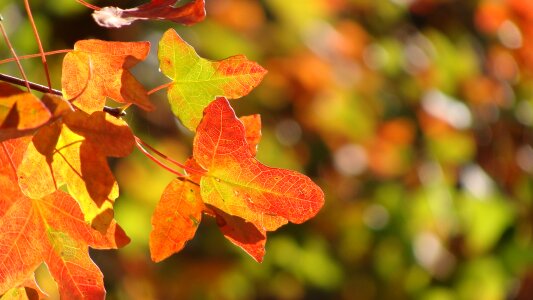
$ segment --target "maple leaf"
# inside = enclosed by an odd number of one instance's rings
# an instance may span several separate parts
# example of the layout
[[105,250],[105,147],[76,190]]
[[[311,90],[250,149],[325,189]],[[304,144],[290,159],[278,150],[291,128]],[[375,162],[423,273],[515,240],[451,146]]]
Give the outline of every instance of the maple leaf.
[[[190,174],[189,181],[176,179],[167,187],[152,219],[153,229],[150,242],[153,260],[159,261],[182,249],[185,243],[193,237],[202,211],[217,218],[217,224],[226,238],[244,250],[260,263],[265,253],[266,232],[275,230],[289,221],[295,223],[302,223],[315,215],[324,203],[323,191],[307,177],[294,171],[271,168],[263,165],[255,159],[256,146],[260,138],[260,117],[256,115],[237,119],[226,98],[218,98],[206,108],[203,119],[198,128],[194,143],[193,157],[187,161],[186,166],[192,169],[205,171],[204,175]],[[190,182],[200,182],[199,186]],[[163,241],[171,242],[166,246]]]
[[41,101],[35,96],[29,92],[25,92],[11,85],[4,82],[0,82],[0,141],[16,138],[34,133],[40,127],[53,121],[65,113],[71,110],[70,105],[59,96],[51,94],[44,94]]
[[153,110],[154,106],[148,99],[147,91],[128,70],[140,61],[144,60],[149,52],[150,42],[112,42],[97,40],[82,40],[75,43],[74,49],[64,57],[61,83],[64,97],[72,101],[80,109],[89,113],[102,110],[105,104],[106,96],[120,103],[132,103],[146,110]]
[[152,260],[158,262],[181,250],[187,241],[192,239],[200,222],[204,208],[203,202],[201,200],[198,185],[186,180],[175,179],[166,187],[156,208],[152,216],[152,230],[150,234],[150,247]]
[[[245,130],[243,124],[237,119],[233,110],[225,98],[220,97],[207,107],[202,121],[199,126],[194,140],[193,155],[197,163],[208,172],[201,179],[201,194],[205,203],[215,206],[229,214],[241,217],[248,220],[248,212],[263,212],[271,216],[278,216],[294,223],[302,223],[316,214],[323,204],[324,196],[320,188],[307,177],[299,173],[292,171],[268,167],[258,162],[250,152],[245,136]],[[254,224],[261,228],[267,229],[272,226],[265,220],[254,220]]]
[[245,129],[245,138],[249,148],[251,156],[255,156],[257,152],[257,148],[261,138],[262,133],[261,132],[261,118],[259,114],[253,114],[255,115],[243,116],[239,118],[243,125]]
[[52,116],[50,112],[42,102],[35,96],[29,92],[25,92],[4,82],[0,82],[0,141],[21,136],[31,132],[35,129],[46,123]]
[[131,9],[123,9],[116,7],[105,7],[95,11],[92,16],[100,26],[111,28],[119,28],[128,25],[137,20],[145,20],[149,19],[162,20],[167,20],[182,24],[189,25],[202,21],[206,17],[205,6],[205,0],[195,0],[179,7],[172,6],[180,0],[152,0],[150,2]]
[[160,70],[173,81],[168,90],[168,96],[172,111],[188,129],[194,131],[202,119],[204,108],[218,96],[224,96],[230,99],[235,99],[246,95],[256,86],[260,83],[267,71],[255,62],[249,61],[244,55],[238,55],[219,61],[211,61],[199,57],[195,50],[180,37],[173,29],[168,29],[160,40],[158,56],[160,61]]
[[118,186],[112,173],[107,163],[107,157],[126,157],[134,148],[134,138],[131,130],[124,121],[114,118],[103,112],[95,112],[89,115],[81,110],[64,115],[62,119],[43,127],[36,133],[27,149],[22,162],[18,168],[19,184],[24,194],[33,199],[40,199],[58,189],[61,185],[66,184],[70,193],[79,203],[85,215],[86,220],[96,229],[105,232],[113,217],[113,204],[118,195]]
[[12,288],[6,292],[0,298],[0,300],[34,300],[45,299],[49,296],[45,294],[37,284],[33,275],[32,275],[19,285],[19,286]]
[[[116,223],[112,222],[104,234],[91,228],[84,220],[83,214],[77,202],[63,191],[57,191],[40,199],[30,199],[14,188],[2,192],[9,202],[0,207],[0,293],[3,294],[11,288],[21,285],[34,271],[42,262],[46,263],[50,272],[58,284],[60,295],[65,299],[103,299],[105,295],[102,273],[89,257],[88,248],[105,249],[118,248],[128,243],[129,239]],[[21,161],[20,146],[29,141],[29,139],[3,141],[0,151],[0,166],[10,166],[1,168],[0,178],[4,181],[11,179],[12,186],[17,187],[16,174],[17,164]]]
[[0,82],[0,142],[3,141],[33,134],[37,129],[52,122],[66,113],[72,110],[69,103],[59,96],[51,94],[44,94],[41,100],[29,92],[25,92],[5,82]]

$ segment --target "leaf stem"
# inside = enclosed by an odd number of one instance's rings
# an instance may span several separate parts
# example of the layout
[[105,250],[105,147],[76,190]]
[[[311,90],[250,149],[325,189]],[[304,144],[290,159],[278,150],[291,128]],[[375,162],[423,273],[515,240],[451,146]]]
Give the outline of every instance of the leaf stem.
[[[74,50],[70,49],[60,49],[62,50],[57,50],[46,52],[44,52],[44,55],[48,56],[49,55],[59,54],[63,53],[67,53]],[[28,59],[30,58],[41,57],[41,53],[37,53],[39,54],[34,54],[19,56],[19,60]],[[13,58],[10,58],[6,59],[0,60],[0,64],[16,61],[17,60]]]
[[41,56],[41,60],[43,65],[46,77],[49,90],[50,91],[52,90],[52,86],[51,82],[50,75],[46,58],[40,37],[33,17],[29,3],[29,0],[24,0],[25,8],[36,40],[39,50]]
[[135,137],[136,142],[149,149],[156,154],[162,158],[179,167],[190,173],[194,173],[199,175],[203,175],[206,173],[187,166],[175,160],[160,152],[136,136]]
[[[55,94],[56,95],[63,96],[62,92],[58,90],[54,89],[50,89],[46,86],[31,82],[23,80],[19,78],[4,74],[0,73],[0,81],[4,81],[10,83],[21,86],[28,85],[29,88],[39,92]],[[123,108],[116,108],[104,106],[103,111],[115,117],[121,117],[127,115]]]
[[25,73],[18,57],[10,41],[3,24],[3,19],[0,15],[0,30],[14,58],[17,63],[17,65],[21,74],[24,79],[24,84],[27,88],[29,93],[31,91],[29,83],[29,82]]
[[91,9],[96,10],[100,10],[101,8],[97,6],[93,5],[82,0],[77,0],[75,1]]
[[136,138],[136,147],[146,156],[158,165],[168,171],[182,178],[186,178],[187,176],[167,166],[160,161],[155,157],[152,155],[145,149],[144,148],[138,140]]
[[170,83],[166,83],[155,88],[147,92],[147,95],[150,95],[158,91],[168,87],[172,85],[174,83],[172,82],[168,82]]

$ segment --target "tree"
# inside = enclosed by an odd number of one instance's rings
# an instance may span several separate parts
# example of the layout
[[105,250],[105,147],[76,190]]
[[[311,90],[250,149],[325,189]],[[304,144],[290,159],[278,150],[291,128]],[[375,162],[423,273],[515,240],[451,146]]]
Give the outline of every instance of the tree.
[[[157,164],[177,176],[166,188],[152,218],[150,245],[152,259],[158,262],[179,251],[192,238],[203,215],[215,217],[224,236],[260,262],[263,258],[267,232],[272,231],[289,222],[302,223],[315,215],[323,205],[324,195],[320,188],[304,175],[292,171],[268,167],[258,162],[255,156],[261,135],[260,115],[237,118],[228,100],[243,97],[259,84],[267,71],[241,54],[218,62],[203,59],[172,29],[165,32],[159,43],[160,70],[172,81],[147,91],[128,69],[146,58],[150,48],[149,42],[120,42],[96,40],[79,40],[72,50],[61,50],[45,53],[41,45],[40,53],[48,80],[48,86],[42,86],[28,81],[20,62],[2,26],[2,32],[24,79],[2,74],[0,85],[0,267],[0,293],[15,298],[22,294],[39,297],[39,289],[33,278],[34,269],[44,261],[58,284],[61,296],[66,299],[97,299],[105,297],[102,273],[89,257],[88,247],[99,249],[119,248],[128,243],[129,238],[114,219],[113,205],[119,194],[118,185],[108,165],[107,157],[126,157],[136,147]],[[148,96],[162,89],[168,89],[168,98],[173,112],[188,129],[194,132],[193,156],[182,164],[161,153],[136,136],[122,117],[132,104],[148,112],[154,108]],[[205,17],[205,1],[197,0],[175,8],[176,0],[155,0],[131,9],[108,7],[102,8],[77,0],[95,11],[93,15],[99,25],[107,27],[126,26],[137,20],[160,19],[190,25],[200,21]],[[46,54],[68,52],[63,60],[62,91],[54,90],[50,83]],[[41,43],[32,17],[29,2],[24,1],[37,41]],[[105,107],[107,97],[124,105],[120,107]],[[34,96],[33,90],[45,92],[41,98]],[[12,84],[26,86],[26,92]]]

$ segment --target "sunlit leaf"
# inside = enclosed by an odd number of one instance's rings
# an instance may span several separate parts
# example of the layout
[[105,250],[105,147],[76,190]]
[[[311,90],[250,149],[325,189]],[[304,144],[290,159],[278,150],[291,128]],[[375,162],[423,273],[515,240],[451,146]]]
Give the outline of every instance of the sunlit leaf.
[[[11,191],[11,202],[4,206],[0,221],[0,286],[0,294],[4,293],[13,287],[19,286],[25,282],[43,261],[47,264],[52,275],[58,284],[61,296],[65,299],[103,299],[105,294],[103,283],[103,277],[97,266],[93,263],[88,254],[88,246],[100,249],[118,248],[128,243],[129,239],[116,223],[112,222],[106,231],[102,233],[91,228],[85,221],[83,215],[77,202],[67,194],[61,191],[57,191],[40,199],[31,199],[19,192]],[[20,155],[15,147],[19,141],[8,141],[3,143],[0,158],[1,165],[10,167],[1,169],[0,178],[6,179],[11,177],[11,184],[17,187],[16,174],[17,165],[20,160]]]
[[79,110],[65,115],[62,120],[41,128],[34,136],[18,169],[19,183],[24,193],[32,199],[39,199],[53,192],[65,183],[71,195],[79,202],[86,219],[95,228],[104,232],[113,217],[113,204],[118,195],[118,186],[107,162],[107,157],[125,157],[133,150],[134,142],[133,134],[125,122],[108,115],[103,112],[96,112],[90,115]]
[[208,172],[200,180],[201,195],[204,202],[219,209],[229,215],[238,217],[253,224],[260,233],[277,229],[288,221],[295,223],[302,223],[315,215],[323,205],[324,195],[320,188],[307,177],[294,171],[271,168],[263,165],[255,159],[249,150],[249,146],[246,141],[246,134],[243,124],[236,117],[234,112],[225,98],[219,98],[206,108],[204,117],[198,128],[197,134],[194,140],[193,155],[199,165]]
[[0,82],[0,141],[29,134],[39,127],[47,122],[52,116],[50,112],[42,102],[35,96],[29,92],[25,92],[7,83]]
[[259,114],[253,114],[255,115],[245,116],[239,118],[243,123],[245,130],[245,135],[246,141],[249,146],[250,153],[254,156],[256,155],[258,145],[261,139],[261,118]]
[[157,262],[162,260],[182,249],[187,241],[192,239],[201,220],[202,214],[204,207],[200,197],[199,187],[195,184],[186,180],[175,179],[171,182],[164,191],[152,217],[152,231],[150,235],[150,251],[153,260]]
[[198,56],[193,47],[186,43],[174,30],[170,29],[163,36],[159,45],[160,70],[173,81],[168,92],[169,101],[173,112],[182,122],[186,127],[193,131],[200,122],[204,108],[218,96],[224,96],[230,99],[239,98],[248,94],[253,88],[259,84],[267,71],[256,63],[248,60],[242,55],[235,56],[219,61],[209,61]]
[[35,281],[33,274],[18,286],[11,289],[4,293],[0,298],[0,300],[35,300],[46,299],[49,297],[40,288]]
[[102,110],[105,104],[106,96],[121,103],[134,104],[146,110],[151,110],[155,107],[150,103],[146,90],[128,70],[140,61],[144,60],[149,52],[150,46],[149,42],[112,42],[97,40],[80,40],[74,44],[74,51],[68,52],[63,61],[62,86],[65,99],[74,100],[73,104],[82,110],[89,113]]

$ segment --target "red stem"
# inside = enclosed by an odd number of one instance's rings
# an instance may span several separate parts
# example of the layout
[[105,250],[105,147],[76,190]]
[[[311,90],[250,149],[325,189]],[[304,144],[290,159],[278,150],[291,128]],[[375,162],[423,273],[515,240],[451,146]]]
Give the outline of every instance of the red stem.
[[5,29],[3,25],[3,21],[0,15],[0,31],[1,31],[4,38],[15,60],[23,78],[24,78],[25,85],[29,91],[27,92],[31,92],[31,91],[28,79],[25,73],[18,57],[8,37]]
[[32,27],[34,35],[38,45],[40,54],[46,77],[48,86],[50,91],[52,90],[52,86],[48,67],[44,50],[38,32],[36,25],[34,21],[29,3],[29,0],[24,0],[25,6],[26,11],[29,18],[30,23]]
[[[46,52],[43,53],[47,56],[50,55],[65,53],[72,51],[74,51],[71,49],[64,49],[60,50],[57,50]],[[18,60],[33,58],[37,57],[41,57],[41,53],[37,53],[39,54],[33,54],[21,56],[17,57],[20,59]],[[16,61],[17,60],[13,58],[10,58],[6,59],[0,60],[0,64]]]
[[135,138],[136,142],[146,147],[156,154],[162,158],[187,171],[190,173],[194,173],[199,175],[203,175],[206,173],[205,172],[197,170],[193,168],[187,166],[175,160],[160,152],[139,138],[135,136]]
[[101,8],[97,6],[95,6],[86,2],[82,0],[77,0],[75,1],[93,10],[100,10]]
[[168,171],[178,176],[179,177],[185,178],[186,176],[183,174],[167,166],[160,161],[149,153],[146,149],[144,149],[142,145],[137,141],[136,140],[136,145],[138,149],[150,159],[158,165]]
[[174,83],[172,82],[168,82],[170,83],[166,83],[155,88],[147,92],[147,95],[150,95],[158,91],[168,87],[172,85]]

